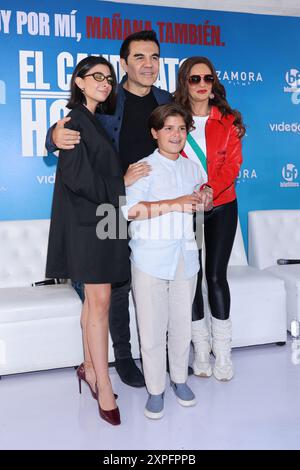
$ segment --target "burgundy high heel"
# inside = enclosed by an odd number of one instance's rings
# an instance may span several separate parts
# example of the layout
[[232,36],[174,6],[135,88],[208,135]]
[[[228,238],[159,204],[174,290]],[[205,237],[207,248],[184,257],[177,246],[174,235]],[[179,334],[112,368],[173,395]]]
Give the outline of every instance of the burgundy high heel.
[[[120,425],[121,423],[119,408],[117,407],[111,410],[106,410],[102,409],[100,405],[98,399],[98,408],[100,417],[107,422],[112,425]],[[96,386],[96,387],[97,399],[99,394],[97,385]],[[115,394],[114,395],[116,400],[119,397]]]
[[79,392],[81,395],[81,380],[83,380],[89,387],[93,398],[97,400],[97,393],[93,391],[92,387],[86,379],[84,365],[84,363],[82,363],[77,369],[77,373],[79,385]]

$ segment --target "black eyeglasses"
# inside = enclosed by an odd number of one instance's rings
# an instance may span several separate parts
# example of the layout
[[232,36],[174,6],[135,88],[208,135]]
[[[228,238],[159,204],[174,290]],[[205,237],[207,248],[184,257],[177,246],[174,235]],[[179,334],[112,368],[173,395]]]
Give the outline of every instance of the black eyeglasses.
[[206,84],[212,84],[214,81],[214,76],[211,74],[205,74],[203,75],[191,75],[188,79],[189,84],[192,85],[196,85],[200,83],[202,79]]
[[114,81],[113,77],[111,75],[105,76],[103,73],[99,72],[95,72],[95,73],[84,75],[83,78],[91,76],[98,82],[103,82],[106,78],[106,80],[109,85],[113,86],[115,82]]

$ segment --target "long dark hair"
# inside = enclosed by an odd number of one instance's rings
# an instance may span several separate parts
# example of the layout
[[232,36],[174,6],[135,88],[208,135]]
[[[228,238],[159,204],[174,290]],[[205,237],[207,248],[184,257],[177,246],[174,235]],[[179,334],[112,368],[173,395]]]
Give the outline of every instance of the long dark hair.
[[175,102],[180,104],[192,113],[193,112],[189,96],[188,83],[187,79],[189,78],[190,72],[193,66],[197,64],[204,64],[208,66],[214,78],[212,89],[212,92],[215,98],[209,99],[209,103],[217,107],[224,116],[232,114],[235,117],[234,124],[237,128],[239,132],[239,136],[243,137],[245,133],[245,127],[243,123],[242,117],[240,112],[231,108],[226,99],[226,90],[219,80],[215,69],[210,60],[206,57],[194,56],[185,60],[179,69],[177,80],[177,87],[174,96]]
[[114,82],[111,92],[104,103],[99,103],[95,111],[107,114],[113,114],[115,110],[116,98],[116,92],[117,84],[116,75],[112,64],[103,57],[92,56],[88,56],[80,61],[77,65],[73,72],[71,80],[70,87],[71,93],[70,98],[67,104],[67,108],[72,109],[80,104],[86,104],[86,99],[82,91],[77,85],[75,81],[77,77],[83,78],[93,67],[100,64],[105,65],[109,68],[110,74],[113,78]]

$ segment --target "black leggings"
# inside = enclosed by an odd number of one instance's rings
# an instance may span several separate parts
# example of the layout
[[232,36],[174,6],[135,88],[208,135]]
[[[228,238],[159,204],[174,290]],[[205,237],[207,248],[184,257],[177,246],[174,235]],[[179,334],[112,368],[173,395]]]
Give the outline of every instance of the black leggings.
[[[227,278],[227,268],[235,236],[237,224],[237,200],[216,207],[204,215],[204,233],[206,253],[206,258],[205,269],[208,291],[208,299],[213,317],[221,320],[225,320],[229,318],[230,308],[230,293]],[[204,309],[202,291],[202,276],[201,249],[199,255],[200,266],[195,297],[193,305],[192,317],[193,321],[199,320],[204,317]]]

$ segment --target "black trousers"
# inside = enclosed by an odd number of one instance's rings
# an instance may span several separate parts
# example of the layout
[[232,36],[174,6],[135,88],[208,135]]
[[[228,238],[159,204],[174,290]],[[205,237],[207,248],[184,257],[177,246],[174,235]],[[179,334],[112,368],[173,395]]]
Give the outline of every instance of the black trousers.
[[[210,211],[204,214],[204,233],[206,253],[205,271],[207,282],[209,303],[212,315],[216,318],[221,320],[225,320],[229,318],[230,308],[230,293],[227,278],[227,268],[236,232],[238,215],[237,204],[237,200],[231,202],[214,208]],[[202,290],[202,281],[203,271],[201,259],[201,249],[199,252],[200,270],[198,274],[198,279],[192,314],[193,322],[204,318],[204,310]]]
[[[131,287],[131,278],[129,280],[123,283],[112,284],[112,288],[111,303],[109,315],[109,327],[114,349],[115,358],[118,359],[131,357],[130,332],[129,324],[130,320],[129,311],[129,294]],[[79,282],[72,281],[73,286],[82,300],[84,302],[84,292],[83,285]]]

